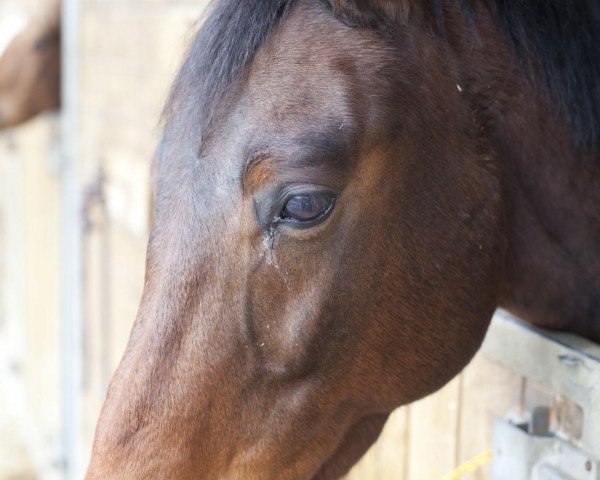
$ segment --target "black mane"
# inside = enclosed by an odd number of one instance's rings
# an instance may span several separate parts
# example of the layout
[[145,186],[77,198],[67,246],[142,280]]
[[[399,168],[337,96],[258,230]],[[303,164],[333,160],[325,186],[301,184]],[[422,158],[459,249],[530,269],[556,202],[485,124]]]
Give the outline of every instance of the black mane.
[[[200,116],[197,131],[202,132],[210,120],[218,102],[232,81],[248,67],[258,49],[285,11],[290,0],[213,0],[210,5],[208,15],[192,44],[185,61],[174,83],[163,115],[168,120],[176,110],[183,109]],[[190,101],[190,97],[196,99],[195,105],[186,105],[181,102]],[[191,92],[200,92],[202,95],[185,95]]]
[[600,1],[593,0],[493,0],[503,27],[519,59],[533,72],[539,71],[540,80],[546,84],[550,98],[558,114],[563,115],[568,119],[577,145],[584,150],[600,150]]
[[[472,2],[482,1],[491,3],[518,59],[539,83],[545,84],[556,113],[565,117],[570,124],[576,144],[584,150],[600,150],[600,0],[458,0],[468,18],[473,14]],[[176,110],[185,109],[199,116],[198,131],[202,132],[213,114],[217,103],[233,80],[244,71],[267,36],[293,0],[213,0],[210,13],[196,37],[172,89],[165,111],[167,120]],[[443,0],[431,0],[435,11],[441,16]],[[201,92],[201,95],[184,95],[192,91]],[[192,98],[196,99],[194,104],[185,103]]]

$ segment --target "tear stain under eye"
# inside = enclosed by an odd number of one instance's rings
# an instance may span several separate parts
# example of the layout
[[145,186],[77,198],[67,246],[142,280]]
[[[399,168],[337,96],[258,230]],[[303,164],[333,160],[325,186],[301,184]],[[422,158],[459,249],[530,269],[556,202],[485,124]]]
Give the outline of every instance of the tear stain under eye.
[[274,252],[275,230],[273,227],[270,227],[267,233],[264,235],[262,243],[262,250],[263,256],[269,265],[273,265],[276,261]]
[[262,252],[265,259],[268,265],[274,267],[277,272],[282,278],[287,289],[289,290],[290,288],[288,281],[287,274],[281,270],[278,264],[274,248],[277,232],[276,228],[274,226],[270,226],[267,233],[264,235],[262,243]]

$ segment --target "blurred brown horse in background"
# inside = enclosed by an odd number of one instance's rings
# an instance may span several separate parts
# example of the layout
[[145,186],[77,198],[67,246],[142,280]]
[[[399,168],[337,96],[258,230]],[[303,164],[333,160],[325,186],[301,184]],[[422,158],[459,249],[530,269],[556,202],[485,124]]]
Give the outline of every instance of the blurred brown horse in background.
[[88,479],[334,479],[344,474],[377,437],[390,411],[436,390],[458,373],[478,349],[496,305],[501,305],[536,325],[569,330],[600,341],[600,6],[595,0],[530,2],[519,0],[218,0],[202,28],[175,83],[165,113],[164,134],[155,158],[156,198],[144,294],[129,345],[112,383],[98,426]]
[[[0,45],[0,129],[12,127],[26,121],[44,111],[56,109],[60,106],[60,24],[59,5],[52,1],[49,5],[49,11],[42,11],[32,16],[23,28],[17,28],[9,38],[0,38],[0,42],[6,42],[6,45]],[[12,25],[3,25],[4,29],[11,30]]]

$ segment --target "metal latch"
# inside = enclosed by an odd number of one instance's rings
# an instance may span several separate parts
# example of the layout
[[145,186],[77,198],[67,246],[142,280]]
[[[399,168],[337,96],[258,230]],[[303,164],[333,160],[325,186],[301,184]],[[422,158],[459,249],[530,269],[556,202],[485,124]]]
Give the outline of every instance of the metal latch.
[[506,419],[495,419],[493,433],[493,451],[492,480],[600,480],[600,461],[582,450],[548,432],[532,432],[531,424],[516,424]]

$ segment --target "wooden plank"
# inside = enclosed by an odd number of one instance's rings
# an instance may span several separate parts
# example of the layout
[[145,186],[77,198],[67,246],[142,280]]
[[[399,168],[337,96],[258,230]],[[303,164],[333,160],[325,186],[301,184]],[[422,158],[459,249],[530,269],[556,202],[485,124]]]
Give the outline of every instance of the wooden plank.
[[[0,441],[0,477],[21,478],[18,470],[28,473],[32,468],[49,476],[56,471],[52,464],[60,431],[59,398],[59,332],[58,271],[60,267],[59,250],[59,201],[58,178],[51,158],[56,139],[55,118],[46,116],[0,135],[0,168],[2,172],[0,202],[0,218],[4,240],[0,246],[0,268],[0,276],[0,297],[6,293],[10,298],[0,298],[0,343],[6,341],[1,350],[0,381],[0,401],[2,408],[0,415],[0,431],[5,425],[8,443]],[[12,475],[4,469],[12,464]]]
[[378,440],[346,477],[346,480],[404,480],[407,466],[408,406],[396,410],[389,418]]
[[[494,416],[503,417],[511,406],[518,404],[521,380],[520,376],[513,373],[479,353],[464,371],[461,389],[460,416],[458,438],[458,452],[457,465],[464,463],[492,447],[492,421]],[[486,480],[490,478],[490,463],[487,463],[473,473],[465,474],[462,478],[471,480]]]
[[60,329],[59,274],[61,262],[60,255],[59,229],[60,223],[59,178],[53,169],[52,156],[57,154],[57,131],[54,117],[39,118],[18,129],[16,133],[17,146],[24,162],[24,212],[23,223],[24,227],[25,279],[24,315],[26,342],[26,353],[23,372],[32,412],[40,430],[57,439],[60,426],[59,400],[60,396],[60,344],[59,335]]
[[435,480],[449,473],[456,467],[457,453],[457,440],[459,393],[460,380],[458,376],[439,391],[412,405],[410,415],[410,440],[408,460],[408,480]]
[[111,290],[110,294],[112,325],[111,352],[112,370],[116,369],[125,350],[131,329],[137,313],[141,298],[144,280],[146,249],[146,242],[132,237],[121,229],[113,226],[109,231],[110,239],[111,256],[110,260]]

